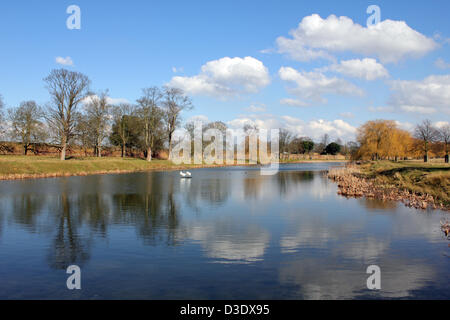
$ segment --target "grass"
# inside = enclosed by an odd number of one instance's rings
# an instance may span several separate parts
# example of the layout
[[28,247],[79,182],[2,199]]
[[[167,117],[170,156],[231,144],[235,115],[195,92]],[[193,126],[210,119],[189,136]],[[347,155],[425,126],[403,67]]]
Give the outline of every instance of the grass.
[[413,192],[421,194],[427,194],[431,195],[448,207],[450,204],[450,165],[442,163],[426,163],[415,161],[403,161],[399,162],[383,161],[368,163],[362,166],[362,173],[369,178],[375,179],[377,183],[384,185],[394,185],[401,189],[406,189]]
[[0,180],[36,178],[66,176],[113,173],[121,173],[145,171],[170,170],[177,170],[203,167],[200,165],[178,165],[166,160],[155,160],[148,162],[144,160],[132,158],[85,158],[78,158],[61,161],[57,157],[34,156],[0,156]]

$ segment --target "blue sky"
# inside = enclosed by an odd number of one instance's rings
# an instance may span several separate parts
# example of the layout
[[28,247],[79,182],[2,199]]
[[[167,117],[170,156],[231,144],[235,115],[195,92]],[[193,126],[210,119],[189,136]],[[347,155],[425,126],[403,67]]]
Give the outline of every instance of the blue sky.
[[[92,90],[109,89],[111,98],[133,102],[139,97],[141,88],[169,83],[184,88],[192,97],[196,109],[183,115],[185,121],[195,116],[227,122],[231,127],[253,122],[262,127],[285,127],[300,135],[307,135],[317,139],[323,133],[349,140],[354,138],[355,128],[368,120],[380,118],[397,120],[406,130],[426,117],[439,124],[450,120],[450,18],[450,3],[446,0],[412,1],[171,1],[3,1],[0,5],[0,35],[3,43],[0,52],[0,93],[9,107],[31,98],[44,105],[49,99],[42,80],[53,68],[63,67],[85,73],[92,81]],[[68,5],[78,5],[81,10],[81,30],[69,30],[66,26]],[[381,24],[375,34],[366,26],[368,5],[378,5],[381,10]],[[72,65],[57,64],[57,57],[70,58]]]

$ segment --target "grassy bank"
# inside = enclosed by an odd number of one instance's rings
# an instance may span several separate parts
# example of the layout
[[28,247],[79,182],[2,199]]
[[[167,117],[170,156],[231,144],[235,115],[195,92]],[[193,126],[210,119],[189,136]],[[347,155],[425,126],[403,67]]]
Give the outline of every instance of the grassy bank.
[[124,159],[120,158],[79,158],[62,161],[55,157],[33,156],[28,157],[22,156],[0,156],[0,180],[7,180],[37,178],[85,175],[115,173],[124,173],[144,171],[173,170],[190,169],[202,166],[190,165],[176,165],[169,161],[165,160],[156,160],[149,162],[140,159],[128,158]]
[[365,196],[371,198],[376,198],[384,200],[403,201],[407,206],[424,209],[432,207],[450,210],[450,166],[442,163],[425,163],[413,161],[396,162],[382,161],[380,162],[371,162],[360,166],[352,165],[342,169],[332,169],[328,174],[329,177],[337,182],[339,187],[339,193],[344,196],[355,197]]
[[430,195],[437,199],[446,206],[450,206],[450,166],[443,163],[430,163],[426,164],[422,162],[413,161],[395,162],[384,161],[367,164],[362,166],[362,172],[367,178],[375,179],[378,184],[387,184],[416,193],[426,195]]

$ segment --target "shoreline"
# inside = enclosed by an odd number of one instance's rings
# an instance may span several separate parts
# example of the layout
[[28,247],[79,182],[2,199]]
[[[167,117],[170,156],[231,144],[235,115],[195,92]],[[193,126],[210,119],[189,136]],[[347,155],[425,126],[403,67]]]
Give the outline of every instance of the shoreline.
[[362,171],[364,170],[354,165],[350,165],[344,168],[335,168],[328,171],[327,177],[338,184],[338,194],[348,198],[361,198],[363,197],[385,201],[395,201],[403,203],[407,207],[423,210],[440,210],[450,212],[450,205],[445,203],[437,197],[430,194],[425,194],[412,191],[405,187],[402,188],[391,183],[382,183],[375,178],[370,178]]
[[27,173],[25,174],[18,174],[0,175],[0,181],[12,181],[27,180],[48,179],[52,178],[73,177],[78,177],[100,175],[115,175],[136,173],[157,172],[167,172],[189,170],[193,170],[207,168],[224,168],[228,167],[249,166],[256,166],[252,164],[242,164],[236,165],[208,165],[188,166],[160,167],[149,168],[145,169],[129,170],[106,170],[87,172],[78,172],[74,173],[66,172],[42,173],[32,174]]
[[[260,165],[247,163],[241,164],[187,165],[178,165],[166,160],[153,160],[151,163],[141,159],[127,158],[84,158],[67,160],[63,162],[55,158],[45,157],[5,156],[0,156],[0,167],[5,167],[0,172],[0,181],[11,181],[40,179],[83,176],[117,174],[126,174],[143,172],[168,172],[182,170],[192,170],[206,168],[223,168],[245,166],[251,167]],[[280,162],[280,164],[323,163],[346,163],[348,160],[297,160],[299,161]]]

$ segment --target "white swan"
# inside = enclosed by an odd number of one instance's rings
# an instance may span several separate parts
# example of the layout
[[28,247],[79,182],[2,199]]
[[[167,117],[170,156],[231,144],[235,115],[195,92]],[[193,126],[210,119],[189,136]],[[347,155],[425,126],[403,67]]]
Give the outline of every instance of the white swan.
[[192,174],[191,173],[187,171],[187,172],[180,171],[180,176],[183,178],[192,178]]

